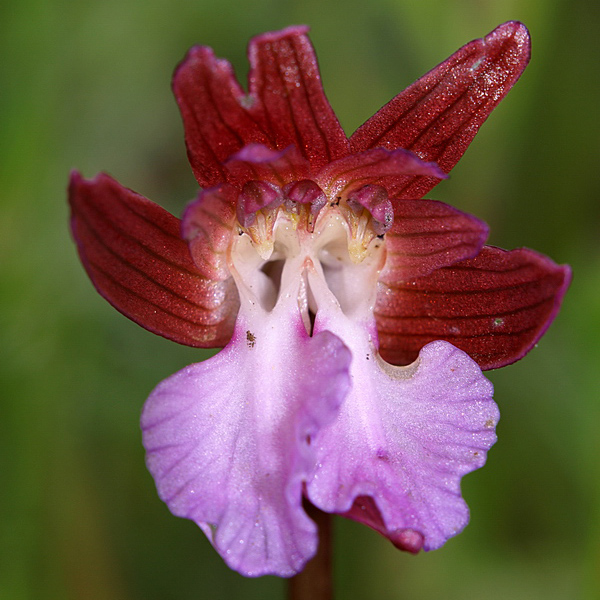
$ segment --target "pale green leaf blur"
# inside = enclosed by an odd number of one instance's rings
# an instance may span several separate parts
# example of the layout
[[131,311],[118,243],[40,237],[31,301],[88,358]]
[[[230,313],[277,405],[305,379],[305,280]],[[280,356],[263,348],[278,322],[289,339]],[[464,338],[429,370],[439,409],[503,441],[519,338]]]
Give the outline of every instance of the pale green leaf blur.
[[91,177],[101,169],[179,215],[197,187],[186,161],[180,118],[169,88],[172,69],[193,43],[207,44],[232,61],[241,77],[246,75],[245,48],[249,36],[296,23],[310,24],[328,96],[348,133],[404,87],[463,44],[511,18],[525,21],[533,37],[533,59],[524,76],[484,127],[456,170],[429,195],[474,213],[491,223],[491,243],[510,248],[526,244],[574,267],[575,278],[561,314],[537,348],[518,364],[491,374],[502,414],[498,439],[485,468],[464,478],[463,490],[473,513],[469,527],[441,550],[415,557],[399,552],[374,532],[349,522],[338,521],[335,564],[338,599],[561,600],[600,598],[600,230],[598,101],[600,96],[599,3],[576,0],[381,0],[365,1],[109,0],[76,3],[65,0],[15,0],[0,7],[0,600],[172,600],[284,598],[285,582],[270,577],[249,581],[228,570],[193,523],[174,518],[160,501],[145,467],[137,419],[146,396],[158,381],[207,355],[152,335],[122,317],[97,295],[78,261],[67,227],[66,183],[72,167]]

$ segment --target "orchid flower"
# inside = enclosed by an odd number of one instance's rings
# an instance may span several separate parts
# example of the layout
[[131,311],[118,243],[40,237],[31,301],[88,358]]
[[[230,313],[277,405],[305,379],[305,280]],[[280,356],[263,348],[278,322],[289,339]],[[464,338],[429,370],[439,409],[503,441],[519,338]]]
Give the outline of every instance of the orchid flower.
[[249,92],[238,85],[230,64],[203,46],[193,48],[174,73],[173,89],[183,117],[188,155],[201,190],[179,219],[102,173],[89,181],[74,172],[70,186],[73,232],[83,264],[98,291],[118,310],[147,329],[179,343],[200,348],[224,348],[212,358],[185,368],[158,385],[146,402],[141,421],[148,466],[161,497],[175,515],[194,520],[230,567],[245,575],[294,575],[316,553],[317,532],[302,503],[367,524],[407,552],[437,549],[466,526],[469,512],[460,490],[460,477],[484,464],[499,416],[491,385],[481,372],[518,361],[534,346],[555,316],[570,279],[570,270],[527,248],[509,251],[484,245],[489,231],[481,220],[423,196],[443,179],[461,157],[484,120],[514,84],[529,61],[529,35],[522,23],[508,22],[460,50],[392,100],[348,138],[325,97],[306,26],[256,36],[249,44]]

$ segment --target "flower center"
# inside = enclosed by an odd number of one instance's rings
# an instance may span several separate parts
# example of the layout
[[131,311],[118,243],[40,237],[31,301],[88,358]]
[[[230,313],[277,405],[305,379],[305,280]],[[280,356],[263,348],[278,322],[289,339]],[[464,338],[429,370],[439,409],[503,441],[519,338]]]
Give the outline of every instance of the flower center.
[[[316,184],[309,182],[313,185],[311,198],[308,202],[292,199],[298,185],[288,186],[275,202],[267,202],[263,208],[244,214],[243,209],[238,212],[237,234],[230,248],[229,265],[239,290],[242,308],[270,312],[277,306],[292,299],[309,333],[314,316],[326,304],[352,318],[371,315],[374,306],[378,276],[385,260],[385,244],[380,225],[367,209],[344,197],[328,198],[317,187],[319,194],[315,193]],[[254,195],[251,202],[254,206],[262,204]],[[278,197],[269,189],[269,198]]]

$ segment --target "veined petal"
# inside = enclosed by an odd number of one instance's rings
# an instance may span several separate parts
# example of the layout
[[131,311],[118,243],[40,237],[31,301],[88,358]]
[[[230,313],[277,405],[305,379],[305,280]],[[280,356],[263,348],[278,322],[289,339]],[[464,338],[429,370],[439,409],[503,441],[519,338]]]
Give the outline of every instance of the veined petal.
[[[458,161],[485,120],[518,79],[529,61],[530,53],[529,34],[524,25],[515,21],[502,24],[483,39],[472,41],[394,98],[356,131],[350,138],[351,152],[359,152],[380,146],[389,149],[404,148],[413,152],[426,161],[435,161],[447,174]],[[439,179],[421,175],[398,178],[389,192],[391,196],[406,198],[419,198],[439,183]]]
[[197,266],[206,276],[219,281],[229,280],[231,276],[227,262],[227,252],[231,242],[236,214],[236,207],[239,191],[229,184],[224,184],[200,192],[198,198],[187,206],[182,219],[181,232],[182,237],[188,242],[191,256]]
[[272,314],[264,313],[259,322],[240,316],[232,342],[219,354],[205,362],[188,367],[160,384],[147,400],[142,417],[143,438],[149,469],[155,479],[159,494],[175,515],[195,520],[230,567],[249,577],[267,574],[291,576],[300,570],[316,551],[317,539],[316,527],[302,509],[302,484],[312,477],[315,464],[314,447],[323,429],[334,420],[349,387],[348,369],[351,358],[349,351],[337,337],[327,331],[312,338],[308,336],[298,314],[280,314],[279,305]]
[[214,186],[227,180],[228,176],[223,164],[224,160],[247,144],[256,143],[271,145],[270,139],[246,107],[252,100],[246,95],[236,79],[231,64],[225,60],[216,58],[212,49],[204,46],[192,47],[173,75],[173,91],[181,112],[184,126],[186,145],[189,159],[196,178],[202,187]]
[[306,179],[310,174],[310,166],[308,162],[299,152],[295,146],[290,146],[281,151],[273,150],[259,144],[249,144],[233,155],[226,161],[225,165],[229,173],[240,183],[255,180],[267,181],[282,188],[289,183]]
[[386,188],[390,197],[397,186],[397,181],[405,181],[407,176],[413,176],[418,175],[443,179],[448,176],[434,163],[424,161],[411,152],[400,148],[392,151],[381,148],[376,148],[350,155],[330,163],[319,172],[315,179],[322,189],[327,191],[331,197],[342,193],[347,194],[368,184],[376,184]]
[[525,248],[509,251],[493,247],[485,248],[475,257],[435,271],[414,281],[393,283],[389,280],[380,285],[375,310],[382,358],[393,364],[408,364],[416,358],[421,347],[433,340],[444,339],[465,351],[484,369],[498,368],[519,360],[531,349],[547,329],[557,313],[571,278],[570,267],[557,265],[547,257]]
[[249,58],[251,66],[249,77],[250,96],[256,101],[248,110],[257,116],[277,148],[282,149],[294,144],[309,161],[314,171],[331,161],[348,154],[348,141],[323,91],[316,55],[307,35],[308,27],[295,26],[278,32],[263,34],[252,39],[249,45]]
[[387,260],[378,280],[393,287],[397,283],[409,281],[428,274],[435,270],[474,256],[481,250],[488,236],[488,227],[484,222],[471,215],[462,212],[444,203],[426,199],[413,200],[396,198],[393,202],[394,215],[392,228],[386,233]]
[[216,347],[225,345],[231,336],[237,308],[237,294],[232,281],[217,280],[209,271],[197,267],[192,260],[187,244],[180,238],[180,221],[159,206],[121,185],[104,173],[91,180],[85,180],[77,173],[73,173],[69,189],[69,199],[71,206],[71,226],[82,262],[95,287],[117,310],[147,329],[182,344],[199,347]]
[[478,365],[463,352],[443,341],[434,342],[423,348],[417,361],[408,367],[392,367],[379,359],[365,327],[334,316],[322,318],[321,323],[317,314],[316,329],[326,328],[333,331],[348,343],[353,355],[351,374],[353,385],[337,419],[323,434],[318,445],[318,470],[307,486],[307,496],[314,505],[327,512],[339,513],[374,527],[400,548],[413,552],[438,548],[449,538],[460,532],[468,522],[468,507],[460,495],[461,476],[484,465],[487,451],[496,440],[494,429],[499,417],[497,408],[492,399],[492,386],[483,376]]
[[174,74],[173,89],[182,114],[189,157],[194,172],[201,186],[208,187],[227,181],[235,182],[235,178],[222,164],[226,159],[246,145],[254,143],[262,144],[273,150],[282,150],[294,144],[315,170],[348,153],[348,141],[324,94],[314,51],[306,34],[307,27],[290,27],[279,32],[264,34],[251,40],[249,47],[250,72],[249,77],[249,93],[245,94],[235,77],[230,62],[215,57],[211,49],[203,46],[192,48]]

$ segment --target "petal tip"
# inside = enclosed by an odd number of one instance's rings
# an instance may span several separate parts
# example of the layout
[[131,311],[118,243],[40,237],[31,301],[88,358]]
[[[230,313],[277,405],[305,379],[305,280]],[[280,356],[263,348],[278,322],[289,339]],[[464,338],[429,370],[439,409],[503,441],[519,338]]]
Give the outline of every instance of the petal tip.
[[253,37],[250,41],[250,45],[260,43],[264,43],[275,42],[288,37],[302,37],[307,35],[310,30],[309,25],[293,25],[276,31],[266,32]]
[[396,548],[413,554],[418,554],[421,549],[423,548],[425,541],[423,534],[413,529],[408,528],[393,532],[389,535],[389,539]]
[[527,27],[521,22],[517,20],[510,20],[500,25],[490,32],[485,38],[487,40],[495,36],[504,37],[514,37],[519,40],[527,41],[531,38]]
[[515,58],[514,62],[522,64],[519,74],[529,62],[531,51],[531,40],[529,31],[525,25],[519,21],[509,21],[500,25],[487,35],[483,40],[484,45],[489,46],[498,45],[499,51],[503,51],[503,46],[511,41],[515,48],[514,56]]
[[83,178],[83,177],[80,172],[76,169],[72,169],[70,172],[69,177],[69,184],[71,185],[75,185],[79,183]]

